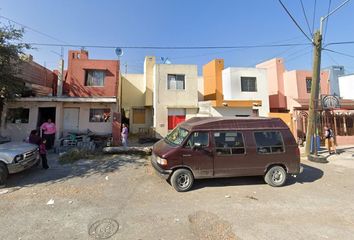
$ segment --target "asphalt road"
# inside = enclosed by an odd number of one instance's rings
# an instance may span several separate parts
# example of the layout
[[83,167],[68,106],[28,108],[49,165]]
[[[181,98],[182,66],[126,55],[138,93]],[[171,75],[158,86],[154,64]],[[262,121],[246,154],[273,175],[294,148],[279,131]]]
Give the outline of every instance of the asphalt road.
[[256,177],[204,180],[196,181],[193,189],[186,193],[178,193],[167,183],[155,174],[147,159],[136,156],[107,156],[103,159],[81,161],[73,165],[57,165],[55,155],[49,155],[50,170],[34,169],[11,176],[7,193],[1,193],[5,189],[0,189],[0,239],[61,239],[154,239],[244,239],[354,239],[354,159],[336,157],[328,158],[329,163],[323,164],[303,161],[304,173],[296,178],[290,178],[286,187],[274,188],[266,185],[261,177]]

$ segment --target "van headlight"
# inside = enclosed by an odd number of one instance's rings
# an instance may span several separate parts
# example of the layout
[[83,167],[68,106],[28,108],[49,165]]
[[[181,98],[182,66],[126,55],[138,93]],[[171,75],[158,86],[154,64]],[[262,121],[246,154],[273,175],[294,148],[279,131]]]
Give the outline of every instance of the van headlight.
[[23,160],[23,155],[22,154],[20,155],[16,155],[14,159],[15,164],[16,163],[22,160]]
[[159,157],[157,157],[157,163],[163,166],[167,166],[167,162],[168,164],[167,160]]

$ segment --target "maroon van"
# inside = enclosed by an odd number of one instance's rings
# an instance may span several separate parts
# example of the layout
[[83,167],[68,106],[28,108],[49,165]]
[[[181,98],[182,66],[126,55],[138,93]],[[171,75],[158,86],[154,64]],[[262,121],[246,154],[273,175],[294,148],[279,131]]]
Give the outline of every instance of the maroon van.
[[206,117],[194,117],[180,124],[165,137],[154,145],[151,161],[153,166],[160,176],[169,181],[176,190],[181,192],[187,191],[192,187],[194,179],[209,178],[264,175],[265,182],[272,186],[276,187],[284,185],[288,174],[295,175],[299,174],[302,170],[300,163],[300,154],[298,146],[291,132],[286,124],[280,118],[244,118],[234,117],[230,118]]

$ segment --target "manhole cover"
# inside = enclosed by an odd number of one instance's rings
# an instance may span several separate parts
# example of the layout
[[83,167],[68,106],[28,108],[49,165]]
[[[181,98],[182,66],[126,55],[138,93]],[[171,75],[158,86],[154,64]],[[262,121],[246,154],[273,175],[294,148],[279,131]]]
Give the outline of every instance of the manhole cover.
[[119,227],[119,226],[118,222],[112,219],[103,219],[98,221],[97,221],[90,226],[89,231],[89,235],[97,239],[107,239],[114,235],[118,231]]

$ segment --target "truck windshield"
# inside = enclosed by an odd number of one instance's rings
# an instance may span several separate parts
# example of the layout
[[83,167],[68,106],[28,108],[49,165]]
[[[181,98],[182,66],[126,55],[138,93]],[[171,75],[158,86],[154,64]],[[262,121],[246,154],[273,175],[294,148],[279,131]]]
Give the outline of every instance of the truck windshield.
[[188,135],[189,131],[186,130],[182,128],[178,127],[177,127],[168,134],[165,139],[168,142],[175,145],[181,145],[182,143]]

